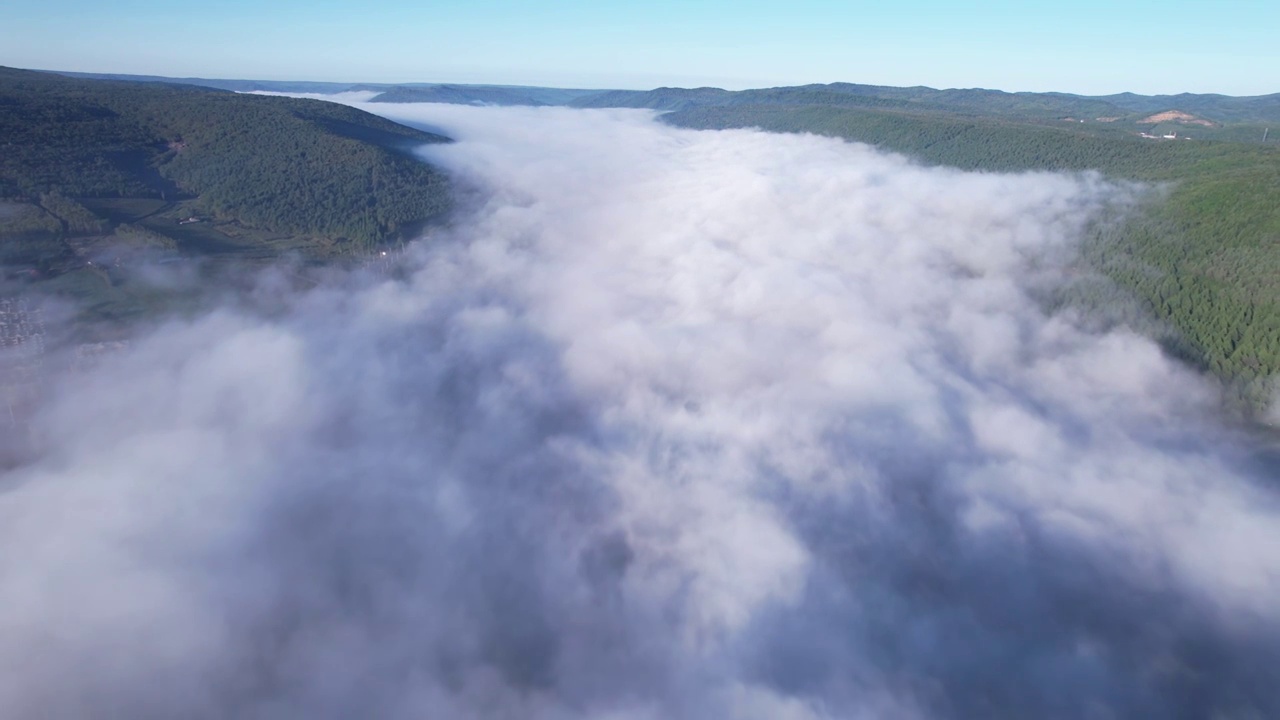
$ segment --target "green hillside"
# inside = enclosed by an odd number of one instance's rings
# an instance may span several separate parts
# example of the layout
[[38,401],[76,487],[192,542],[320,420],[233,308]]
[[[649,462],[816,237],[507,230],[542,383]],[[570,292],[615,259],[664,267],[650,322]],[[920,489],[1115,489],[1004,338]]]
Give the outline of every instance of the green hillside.
[[[246,95],[196,86],[79,79],[0,67],[0,295],[32,289],[73,299],[83,319],[125,321],[181,308],[204,286],[225,286],[225,279],[243,276],[243,263],[273,261],[287,254],[311,261],[365,253],[380,243],[405,236],[442,217],[450,206],[451,190],[445,175],[410,154],[414,148],[448,139],[406,127],[345,106],[320,101]],[[181,292],[159,290],[141,273],[148,262],[188,262],[209,278]]]
[[[863,142],[910,155],[927,163],[976,170],[1009,171],[1035,170],[1100,171],[1111,177],[1143,181],[1168,190],[1149,201],[1145,210],[1118,231],[1101,232],[1088,247],[1085,259],[1138,298],[1149,311],[1175,331],[1163,339],[1171,352],[1218,377],[1247,405],[1259,409],[1272,391],[1271,381],[1280,374],[1280,147],[1253,143],[1148,140],[1128,134],[1098,132],[1068,124],[1061,127],[989,116],[958,117],[947,112],[908,112],[816,106],[791,107],[773,106],[703,106],[663,116],[669,123],[692,128],[756,127],[777,132],[809,132]],[[1076,298],[1101,305],[1099,298]]]
[[[0,218],[0,241],[6,263],[40,260],[24,256],[39,246],[41,254],[62,250],[67,239],[89,235],[110,235],[139,222],[150,232],[168,238],[180,248],[200,249],[192,234],[206,235],[205,246],[234,246],[236,239],[262,233],[308,241],[316,252],[348,252],[368,248],[440,215],[450,205],[446,177],[409,154],[414,147],[447,139],[412,129],[354,109],[320,101],[251,96],[191,86],[81,80],[28,71],[0,69],[0,196],[6,208]],[[202,232],[176,223],[197,217]]]

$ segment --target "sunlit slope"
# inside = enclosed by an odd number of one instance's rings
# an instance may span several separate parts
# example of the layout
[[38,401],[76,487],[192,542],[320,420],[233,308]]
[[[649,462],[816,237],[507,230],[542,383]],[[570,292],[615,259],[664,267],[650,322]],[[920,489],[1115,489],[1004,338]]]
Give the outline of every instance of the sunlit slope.
[[143,237],[184,250],[275,253],[283,246],[324,253],[357,251],[401,234],[445,212],[450,202],[445,175],[410,155],[412,147],[448,140],[347,107],[313,100],[252,96],[192,86],[75,79],[44,73],[0,68],[0,240],[4,263],[32,265],[43,272],[56,272],[68,253],[67,242],[79,237]]
[[1280,149],[1269,145],[1203,141],[1164,141],[986,117],[959,118],[949,115],[831,107],[724,106],[695,108],[666,115],[668,122],[694,128],[756,127],[779,132],[810,132],[864,142],[911,155],[925,162],[974,170],[1097,170],[1114,177],[1167,185],[1167,195],[1155,200],[1121,231],[1093,244],[1088,257],[1177,332],[1168,342],[1169,349],[1231,384],[1258,405],[1269,391],[1261,382],[1280,373]]

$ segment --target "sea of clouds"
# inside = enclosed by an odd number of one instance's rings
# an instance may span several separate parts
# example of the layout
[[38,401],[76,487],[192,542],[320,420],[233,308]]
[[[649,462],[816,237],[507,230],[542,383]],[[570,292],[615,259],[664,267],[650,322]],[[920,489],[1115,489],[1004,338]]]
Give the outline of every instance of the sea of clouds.
[[646,112],[367,104],[372,112],[445,131],[459,141],[421,151],[457,179],[461,208],[451,224],[408,249],[404,279],[356,273],[303,292],[283,292],[264,274],[262,297],[153,329],[90,371],[65,376],[33,420],[32,451],[0,477],[0,716],[15,718],[456,718],[460,719],[1245,718],[1280,716],[1280,520],[1275,459],[1218,421],[1215,392],[1146,339],[1121,327],[1099,333],[1069,311],[1047,314],[1041,291],[1069,281],[1080,238],[1131,200],[1131,191],[1094,175],[976,174],[920,166],[870,148],[817,137],[670,129]]

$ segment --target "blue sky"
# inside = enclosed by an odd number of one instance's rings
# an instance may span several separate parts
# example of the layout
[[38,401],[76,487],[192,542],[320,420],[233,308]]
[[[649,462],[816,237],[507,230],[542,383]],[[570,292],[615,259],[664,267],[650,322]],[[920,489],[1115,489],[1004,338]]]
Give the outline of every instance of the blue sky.
[[1222,2],[981,2],[962,4],[916,0],[893,2],[658,0],[628,3],[492,0],[357,3],[345,0],[185,2],[178,0],[6,0],[0,8],[0,65],[49,69],[233,78],[400,82],[423,81],[635,88],[708,85],[735,88],[837,81],[943,87],[980,87],[1101,94],[1128,90],[1142,93],[1207,92],[1254,94],[1280,92],[1280,0],[1226,0]]

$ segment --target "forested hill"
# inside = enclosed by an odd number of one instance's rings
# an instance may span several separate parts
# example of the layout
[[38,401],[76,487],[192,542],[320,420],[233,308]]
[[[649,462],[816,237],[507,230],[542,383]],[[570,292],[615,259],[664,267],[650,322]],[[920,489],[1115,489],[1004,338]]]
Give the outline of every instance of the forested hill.
[[412,156],[409,151],[426,143],[447,142],[447,138],[415,130],[348,107],[322,101],[246,95],[195,86],[77,79],[47,73],[0,68],[0,264],[48,275],[76,266],[76,249],[92,241],[114,238],[141,239],[181,251],[269,255],[285,248],[324,255],[366,249],[440,216],[449,206],[449,187],[445,175]]

